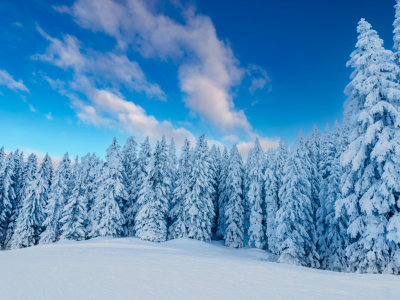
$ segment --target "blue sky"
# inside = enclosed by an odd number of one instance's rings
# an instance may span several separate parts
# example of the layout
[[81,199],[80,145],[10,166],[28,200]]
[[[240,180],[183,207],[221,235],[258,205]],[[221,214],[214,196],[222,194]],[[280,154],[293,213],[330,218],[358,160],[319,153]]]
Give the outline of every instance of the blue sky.
[[236,142],[244,157],[255,138],[259,137],[265,150],[276,145],[278,138],[288,138],[290,143],[296,137],[299,129],[309,132],[315,122],[322,132],[326,123],[342,122],[343,90],[348,83],[351,70],[345,66],[357,40],[356,26],[361,17],[366,18],[384,41],[387,49],[393,48],[392,27],[395,0],[347,0],[325,1],[303,0],[228,1],[132,0],[20,1],[4,0],[0,4],[0,37],[3,42],[0,48],[0,143],[8,150],[23,149],[25,153],[36,152],[40,155],[47,152],[57,160],[66,150],[73,156],[81,156],[93,151],[102,156],[115,135],[122,145],[128,136],[134,135],[140,143],[148,134],[153,142],[165,135],[181,145],[185,136],[193,142],[199,134],[206,133],[210,143],[230,146]]

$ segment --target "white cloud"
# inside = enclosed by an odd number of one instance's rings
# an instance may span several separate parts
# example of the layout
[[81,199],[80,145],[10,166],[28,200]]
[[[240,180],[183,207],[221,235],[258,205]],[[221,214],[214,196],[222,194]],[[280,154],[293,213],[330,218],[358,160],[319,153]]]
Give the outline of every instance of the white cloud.
[[251,127],[243,111],[236,108],[233,102],[231,88],[240,83],[245,72],[240,66],[229,45],[218,38],[213,24],[209,17],[196,13],[193,8],[181,11],[185,19],[185,24],[181,24],[162,14],[153,14],[142,0],[129,0],[123,4],[110,0],[77,0],[70,9],[64,6],[55,8],[60,12],[70,13],[78,24],[95,32],[101,31],[115,38],[120,48],[125,49],[129,46],[146,58],[172,59],[179,64],[179,77],[181,91],[187,95],[184,99],[187,108],[193,111],[202,119],[223,131],[238,129],[250,131]]
[[[61,94],[66,96],[70,99],[72,108],[77,112],[77,116],[81,121],[90,123],[96,126],[102,126],[118,128],[122,127],[126,131],[141,137],[148,136],[154,140],[159,140],[164,134],[168,140],[173,137],[179,146],[183,144],[185,137],[194,142],[195,140],[192,134],[184,128],[176,128],[168,121],[158,121],[154,116],[148,115],[144,109],[130,101],[126,100],[116,87],[108,88],[109,82],[125,84],[129,89],[130,86],[150,94],[155,94],[162,99],[163,94],[157,86],[146,81],[143,73],[137,64],[129,61],[125,56],[120,56],[110,53],[103,54],[87,49],[85,55],[82,50],[83,46],[75,37],[66,35],[63,41],[50,37],[38,27],[41,33],[50,43],[45,53],[32,56],[32,59],[45,61],[63,69],[73,71],[73,78],[69,83],[43,75],[44,79],[49,82],[50,86]],[[77,93],[84,94],[87,100],[82,100]]]
[[22,27],[23,25],[19,22],[14,22],[13,24],[18,27]]
[[50,111],[49,113],[44,116],[49,120],[52,120],[53,118],[52,114],[51,113]]
[[17,81],[5,70],[0,70],[0,85],[6,86],[8,88],[16,92],[21,91],[25,92],[29,92],[29,89],[24,85],[22,80]]
[[239,141],[239,137],[235,135],[227,135],[222,137],[222,141],[235,142]]
[[80,74],[92,75],[96,76],[96,80],[101,84],[110,83],[117,85],[122,84],[132,91],[143,92],[150,98],[156,98],[162,100],[166,99],[165,94],[157,84],[149,83],[137,62],[131,61],[124,55],[117,55],[111,52],[103,53],[89,49],[84,49],[83,45],[79,40],[74,37],[69,35],[65,35],[63,41],[53,38],[46,33],[39,27],[36,29],[50,42],[50,46],[46,49],[46,53],[33,55],[31,59],[49,62],[65,70],[71,69]]
[[29,103],[26,99],[26,96],[22,95],[21,94],[21,98],[23,102],[27,104],[31,112],[37,112],[37,111],[33,106],[33,105]]
[[[258,65],[250,64],[247,69],[247,71],[248,75],[252,76],[251,82],[251,86],[249,88],[250,93],[253,95],[255,91],[259,89],[262,90],[267,84],[271,82],[271,80],[266,71],[266,70],[259,66]],[[269,86],[269,90],[267,91],[271,91],[272,86]]]

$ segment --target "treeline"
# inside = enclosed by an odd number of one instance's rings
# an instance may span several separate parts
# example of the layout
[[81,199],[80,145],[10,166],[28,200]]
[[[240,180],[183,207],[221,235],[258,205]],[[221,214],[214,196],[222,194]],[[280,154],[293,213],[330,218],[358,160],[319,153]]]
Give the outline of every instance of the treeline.
[[67,153],[55,172],[48,154],[38,167],[35,154],[31,154],[25,163],[18,150],[5,157],[3,149],[0,155],[0,242],[3,249],[14,249],[55,242],[61,239],[83,240],[100,236],[133,236],[148,241],[159,242],[184,237],[205,241],[215,238],[223,239],[226,246],[238,248],[246,246],[268,249],[279,256],[279,262],[337,271],[400,274],[400,87],[399,82],[400,4],[396,4],[395,53],[383,48],[383,41],[364,19],[360,21],[357,30],[359,34],[357,45],[347,65],[355,69],[347,86],[343,128],[336,122],[331,132],[327,126],[323,135],[315,125],[310,134],[304,136],[301,130],[290,151],[287,142],[281,141],[278,148],[264,152],[257,139],[245,164],[235,144],[230,150],[208,146],[204,135],[200,136],[195,146],[185,141],[178,159],[173,140],[168,145],[164,137],[152,150],[148,137],[139,147],[133,137],[128,139],[122,150],[115,139],[107,150],[105,163],[94,154],[83,157],[72,165]]

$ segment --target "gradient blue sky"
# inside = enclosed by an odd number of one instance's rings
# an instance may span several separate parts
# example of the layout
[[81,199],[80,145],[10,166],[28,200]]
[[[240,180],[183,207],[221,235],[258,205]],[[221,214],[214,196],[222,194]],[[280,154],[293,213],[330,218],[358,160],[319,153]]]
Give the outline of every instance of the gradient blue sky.
[[342,121],[342,105],[345,99],[343,92],[352,70],[345,67],[357,40],[356,26],[361,17],[366,18],[384,41],[387,49],[393,48],[392,27],[395,0],[340,0],[330,1],[302,0],[281,0],[249,1],[229,0],[207,1],[153,0],[149,1],[131,0],[22,1],[4,0],[0,2],[0,120],[0,143],[7,150],[21,149],[27,152],[48,153],[55,158],[60,157],[67,151],[73,156],[81,156],[93,151],[102,156],[115,135],[122,145],[128,136],[134,135],[140,143],[148,134],[153,142],[164,134],[169,138],[174,137],[180,147],[185,136],[193,140],[204,131],[211,143],[230,145],[238,142],[241,153],[245,156],[255,137],[259,137],[265,150],[276,145],[277,139],[287,137],[292,143],[300,128],[309,132],[315,122],[322,132],[326,123],[333,124],[334,120]]

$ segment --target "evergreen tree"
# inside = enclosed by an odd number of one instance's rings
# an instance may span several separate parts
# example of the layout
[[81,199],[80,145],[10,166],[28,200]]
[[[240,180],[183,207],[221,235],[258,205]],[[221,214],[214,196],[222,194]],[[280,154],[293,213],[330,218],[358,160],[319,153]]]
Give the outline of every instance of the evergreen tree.
[[219,184],[220,172],[221,156],[220,149],[213,145],[210,150],[210,154],[211,162],[210,166],[211,170],[211,175],[213,182],[213,192],[211,198],[212,196],[214,211],[214,216],[212,226],[212,232],[215,233],[217,232],[218,222],[219,211],[218,208],[218,201],[219,197],[218,188]]
[[[169,202],[169,211],[171,208],[172,195],[176,186],[177,172],[178,163],[178,159],[176,153],[176,145],[173,139],[172,138],[168,148],[167,167],[167,171],[166,176],[170,179],[166,180],[170,182],[170,184],[168,188],[169,192],[168,198]],[[172,223],[168,216],[167,221],[168,219],[168,225],[169,227]]]
[[122,151],[122,163],[124,167],[126,179],[126,183],[125,184],[128,195],[128,200],[127,198],[126,204],[123,210],[126,223],[125,226],[127,230],[126,236],[133,236],[134,232],[135,203],[134,194],[134,190],[137,184],[137,178],[135,177],[136,173],[136,169],[138,166],[137,148],[137,144],[133,136],[128,138],[124,147]]
[[[127,195],[124,184],[124,171],[121,158],[120,147],[117,143],[116,137],[114,138],[112,143],[106,152],[106,163],[102,171],[100,180],[101,182],[97,192],[92,214],[93,214],[93,223],[90,235],[91,237],[104,236],[111,236],[115,237],[122,236],[124,233],[123,225],[125,224],[125,219],[121,210],[128,195]],[[80,210],[82,192],[80,187],[75,186],[74,193],[80,197],[74,201],[69,201],[70,209]],[[79,183],[79,172],[74,180]]]
[[400,190],[399,181],[399,159],[400,155],[399,134],[400,121],[399,112],[400,86],[396,83],[399,67],[392,63],[394,56],[392,52],[383,48],[383,41],[378,37],[377,32],[371,29],[371,25],[362,18],[357,29],[359,36],[355,51],[351,54],[351,58],[347,65],[356,68],[351,77],[352,81],[345,89],[345,93],[349,96],[345,103],[345,121],[350,123],[349,147],[342,156],[342,164],[346,169],[343,179],[342,198],[337,203],[336,211],[344,206],[350,218],[348,232],[352,240],[346,251],[348,258],[349,270],[361,273],[373,273],[386,272],[398,274],[400,265],[398,257],[400,253],[398,246],[400,241],[399,237],[400,223],[398,196]]
[[[327,252],[328,245],[326,243],[326,225],[325,221],[326,215],[326,200],[329,195],[328,193],[329,185],[328,177],[329,177],[331,171],[332,163],[336,155],[336,149],[335,144],[339,140],[333,141],[332,136],[329,127],[326,123],[325,132],[321,141],[320,155],[321,155],[320,165],[321,185],[320,184],[319,200],[320,204],[317,210],[316,217],[316,221],[317,239],[318,241],[317,248],[321,261],[325,260],[325,256]],[[321,264],[322,269],[327,267],[323,264]]]
[[276,234],[279,256],[279,262],[302,266],[319,267],[318,256],[316,249],[316,236],[313,217],[313,209],[311,197],[311,185],[309,181],[308,155],[308,151],[304,141],[304,137],[301,130],[293,145],[285,165],[284,172],[283,184],[279,192],[279,197],[281,202],[281,206],[277,213],[276,222],[277,229]]
[[225,211],[226,222],[225,245],[229,247],[242,248],[244,240],[244,233],[243,220],[244,216],[243,199],[243,165],[241,156],[235,144],[233,145],[230,152],[229,163],[226,182],[227,196],[228,200]]
[[136,216],[137,211],[140,209],[138,203],[139,198],[141,190],[143,189],[147,179],[149,166],[152,155],[152,151],[149,140],[149,137],[147,137],[140,147],[141,147],[138,157],[138,164],[134,174],[134,176],[136,179],[136,183],[131,191],[131,195],[133,203],[133,205],[126,214]]
[[[53,167],[50,158],[47,153],[44,159],[36,173],[28,184],[25,197],[23,200],[22,207],[19,214],[15,231],[11,241],[11,248],[14,249],[23,248],[35,245],[38,243],[40,235],[43,231],[43,223],[45,219],[45,209],[48,198],[49,188],[50,190]],[[32,159],[30,163],[32,168],[36,157],[30,157],[27,160]]]
[[256,137],[255,146],[252,150],[251,154],[248,158],[249,170],[247,174],[249,181],[249,188],[247,192],[247,199],[250,208],[249,229],[249,246],[253,243],[258,248],[264,248],[266,238],[265,235],[265,228],[263,220],[265,207],[264,206],[263,195],[264,175],[263,171],[265,163],[265,155],[257,137]]
[[316,223],[316,219],[317,211],[320,206],[319,199],[320,187],[322,179],[319,170],[320,170],[321,156],[321,144],[322,136],[317,126],[314,124],[311,132],[309,137],[305,139],[305,143],[308,155],[306,157],[306,163],[309,170],[309,181],[311,185],[311,199],[313,208],[313,212],[314,226]]
[[277,254],[278,252],[278,246],[276,240],[276,218],[277,212],[280,207],[279,191],[283,184],[283,171],[288,155],[288,149],[287,140],[284,141],[280,140],[276,153],[271,153],[267,156],[268,162],[265,174],[265,195],[266,217],[266,234],[268,242],[268,248],[272,253]]
[[186,138],[184,144],[181,150],[181,153],[179,161],[179,167],[177,172],[177,176],[176,187],[173,193],[171,204],[171,209],[169,214],[172,224],[169,229],[169,238],[173,239],[178,238],[187,237],[188,233],[188,226],[185,214],[184,199],[186,195],[190,192],[189,184],[191,172],[191,160],[190,143]]
[[223,152],[221,159],[220,166],[220,171],[218,189],[218,221],[217,236],[224,238],[226,230],[226,225],[225,210],[227,202],[227,197],[226,180],[228,171],[229,159],[229,155],[228,150],[225,146]]
[[[83,178],[85,173],[83,172],[77,172],[74,178],[74,186],[71,192],[69,193],[67,202],[63,208],[61,218],[59,221],[61,234],[60,239],[78,240],[84,240],[86,236],[86,230],[85,225],[87,222],[87,192]],[[100,236],[104,231],[106,235],[111,235],[115,232],[118,232],[118,230],[110,230],[109,224],[99,229],[98,228]],[[113,222],[113,218],[109,218],[106,222]]]
[[13,154],[13,160],[14,158],[13,167],[13,174],[12,178],[13,184],[13,189],[15,193],[15,198],[12,204],[12,210],[7,229],[6,236],[3,246],[5,249],[9,249],[9,244],[13,234],[17,219],[23,196],[23,172],[24,168],[23,153],[19,153],[19,150],[16,150]]
[[0,246],[3,246],[4,242],[6,238],[7,230],[9,223],[13,210],[13,206],[16,198],[15,187],[13,179],[14,175],[14,154],[11,152],[5,159],[2,165],[0,172]]
[[48,199],[48,204],[46,208],[46,218],[42,226],[46,229],[41,234],[39,243],[44,244],[51,243],[55,241],[59,232],[60,227],[59,223],[64,206],[69,193],[69,188],[68,183],[71,170],[70,167],[70,160],[67,152],[60,163],[59,166],[55,172],[54,178],[52,184],[50,188]]
[[140,193],[138,204],[140,208],[135,218],[135,226],[136,236],[141,239],[156,242],[161,242],[167,240],[167,217],[169,206],[169,189],[171,184],[167,173],[168,171],[168,149],[164,136],[161,143],[157,142],[156,148],[148,167],[148,175]]

